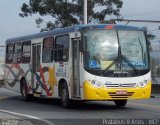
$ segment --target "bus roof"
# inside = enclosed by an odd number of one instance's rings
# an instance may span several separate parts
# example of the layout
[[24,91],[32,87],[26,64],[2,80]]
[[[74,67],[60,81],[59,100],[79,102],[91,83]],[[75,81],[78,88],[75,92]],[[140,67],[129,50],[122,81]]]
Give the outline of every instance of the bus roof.
[[121,30],[119,29],[124,30],[122,29],[127,30],[143,30],[142,28],[131,26],[122,25],[108,24],[97,24],[93,25],[87,24],[85,25],[77,25],[64,28],[57,28],[59,29],[51,30],[46,32],[42,32],[30,35],[29,35],[18,37],[13,38],[9,39],[6,40],[6,44],[13,43],[11,42],[26,41],[30,41],[28,40],[44,37],[51,36],[59,34],[63,34],[71,32],[81,31],[85,29],[91,29],[89,28],[100,29],[114,29]]

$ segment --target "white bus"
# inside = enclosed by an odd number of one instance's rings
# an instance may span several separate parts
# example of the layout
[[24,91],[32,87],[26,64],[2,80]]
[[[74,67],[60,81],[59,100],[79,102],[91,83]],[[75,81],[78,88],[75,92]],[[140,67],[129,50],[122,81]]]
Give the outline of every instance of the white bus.
[[114,101],[117,106],[125,106],[128,99],[145,99],[150,98],[151,90],[151,76],[148,43],[146,39],[144,30],[136,27],[117,25],[85,25],[73,26],[26,36],[8,39],[6,42],[6,53],[5,76],[5,82],[6,88],[22,93],[22,97],[27,101],[33,97],[60,98],[62,102],[62,106],[65,108],[69,108],[73,100],[95,101],[106,100]]

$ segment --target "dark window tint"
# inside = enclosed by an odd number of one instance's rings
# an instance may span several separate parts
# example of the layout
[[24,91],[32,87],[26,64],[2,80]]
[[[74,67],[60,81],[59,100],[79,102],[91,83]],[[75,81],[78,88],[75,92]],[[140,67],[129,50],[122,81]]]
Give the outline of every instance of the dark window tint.
[[29,63],[30,62],[31,54],[31,42],[29,41],[27,41],[23,43],[23,45],[22,49],[23,47],[22,52],[22,63]]
[[6,63],[8,64],[12,63],[13,59],[13,44],[8,44],[6,50]]
[[45,38],[43,42],[43,49],[42,58],[42,62],[47,63],[54,61],[53,60],[53,52],[54,38],[50,37],[51,38]]
[[69,36],[67,35],[63,36],[56,37],[55,45],[54,60],[57,61],[68,61],[69,51]]
[[20,63],[21,61],[21,47],[22,49],[21,43],[15,43],[14,46],[14,50],[13,63]]

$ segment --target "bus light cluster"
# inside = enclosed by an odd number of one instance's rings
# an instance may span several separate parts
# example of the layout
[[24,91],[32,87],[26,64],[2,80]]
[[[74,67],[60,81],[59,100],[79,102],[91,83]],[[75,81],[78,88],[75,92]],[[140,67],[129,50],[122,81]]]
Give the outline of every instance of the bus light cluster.
[[137,84],[139,88],[140,87],[142,88],[145,87],[149,82],[149,80],[145,80]]
[[101,81],[93,80],[89,80],[90,83],[95,87],[99,88],[103,87],[103,83],[99,82]]
[[[101,82],[96,80],[89,80],[89,83],[93,85],[94,87],[99,88],[103,87],[105,85]],[[149,80],[144,80],[144,81],[137,83],[137,87],[144,88],[149,82]],[[108,83],[113,84],[111,82]],[[136,87],[136,86],[135,85],[135,87]]]

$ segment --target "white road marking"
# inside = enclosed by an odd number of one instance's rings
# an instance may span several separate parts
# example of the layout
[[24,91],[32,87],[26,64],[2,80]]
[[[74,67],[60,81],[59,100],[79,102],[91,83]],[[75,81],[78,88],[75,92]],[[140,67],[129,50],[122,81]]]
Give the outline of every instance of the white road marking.
[[19,113],[9,111],[0,109],[1,112],[7,113],[15,115],[27,117],[32,119],[41,120],[40,118],[33,116]]
[[[13,115],[25,117],[36,120],[39,120],[44,122],[48,124],[46,125],[54,125],[54,124],[46,120],[44,120],[38,117],[30,115],[18,113],[14,112],[1,109],[0,108],[0,112],[4,113],[8,113],[6,114],[11,115],[12,114]],[[20,118],[13,116],[14,118],[19,119],[20,119]]]

